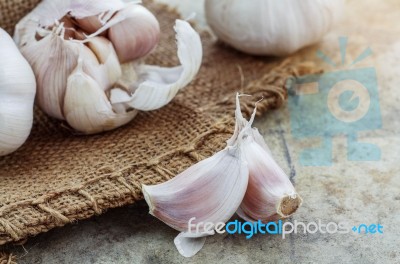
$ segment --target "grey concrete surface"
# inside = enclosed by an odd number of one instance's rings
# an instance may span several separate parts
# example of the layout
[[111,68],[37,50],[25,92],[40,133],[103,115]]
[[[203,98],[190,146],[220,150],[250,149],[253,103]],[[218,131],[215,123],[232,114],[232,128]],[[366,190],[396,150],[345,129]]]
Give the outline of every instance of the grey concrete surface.
[[[249,240],[243,235],[216,235],[208,238],[204,247],[194,258],[186,259],[179,255],[173,243],[176,232],[148,214],[148,206],[143,202],[127,207],[110,210],[104,215],[54,230],[31,239],[23,246],[8,246],[18,257],[20,263],[38,264],[47,263],[227,263],[391,263],[400,263],[400,171],[400,156],[399,152],[400,136],[400,22],[400,3],[393,0],[381,1],[377,0],[357,1],[349,1],[344,22],[324,39],[318,47],[309,48],[302,52],[304,58],[314,60],[316,48],[325,51],[335,59],[341,58],[338,54],[337,37],[345,35],[349,37],[349,58],[353,58],[369,45],[375,54],[357,67],[374,66],[378,76],[380,104],[383,123],[382,129],[359,133],[359,140],[375,144],[380,147],[382,156],[380,161],[355,162],[347,160],[346,136],[340,135],[333,139],[333,165],[328,167],[304,167],[299,162],[299,154],[304,148],[317,145],[318,139],[299,140],[292,137],[290,126],[290,114],[288,108],[270,112],[257,120],[256,125],[264,135],[278,162],[296,183],[296,187],[304,200],[303,206],[290,221],[298,220],[307,223],[320,220],[324,223],[345,221],[353,225],[362,224],[380,224],[384,226],[384,234],[302,234],[293,234],[284,239],[277,235],[257,235]],[[174,5],[178,3],[185,16],[196,10],[198,22],[204,25],[201,8],[201,1],[177,0],[161,0]]]

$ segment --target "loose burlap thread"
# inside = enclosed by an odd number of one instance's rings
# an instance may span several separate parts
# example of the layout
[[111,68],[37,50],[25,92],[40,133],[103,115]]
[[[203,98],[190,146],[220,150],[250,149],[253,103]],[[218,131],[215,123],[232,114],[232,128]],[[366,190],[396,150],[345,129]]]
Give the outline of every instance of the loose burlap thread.
[[[0,245],[9,242],[16,242],[63,225],[103,213],[107,209],[130,204],[142,199],[141,184],[151,185],[161,183],[170,179],[190,166],[225,147],[227,139],[231,136],[234,126],[235,93],[239,91],[254,96],[242,98],[242,108],[247,117],[253,109],[255,101],[264,98],[258,105],[258,114],[280,107],[286,100],[285,82],[289,77],[301,75],[313,71],[313,66],[308,64],[298,64],[292,59],[282,60],[248,56],[217,43],[206,33],[202,33],[204,59],[202,67],[196,79],[177,96],[171,104],[157,111],[140,113],[131,123],[117,130],[93,136],[78,136],[62,122],[51,119],[36,109],[34,125],[28,141],[17,152],[5,157],[0,157]],[[161,41],[155,52],[147,59],[147,63],[165,66],[174,66],[178,64],[173,28],[174,22],[179,15],[165,6],[146,1],[145,5],[154,12],[160,22],[162,35]],[[37,4],[39,0],[0,0],[0,26],[11,32],[17,21]]]

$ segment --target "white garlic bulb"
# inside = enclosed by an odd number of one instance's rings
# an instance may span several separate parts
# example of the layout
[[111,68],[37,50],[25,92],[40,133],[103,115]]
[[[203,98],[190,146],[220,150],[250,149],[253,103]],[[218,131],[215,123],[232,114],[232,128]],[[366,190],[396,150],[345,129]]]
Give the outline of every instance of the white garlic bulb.
[[4,30],[0,28],[0,92],[0,156],[6,155],[16,150],[25,142],[31,131],[33,119],[33,106],[36,89],[35,77],[30,66],[21,54],[10,36]]
[[343,0],[252,0],[248,1],[236,0],[206,0],[205,4],[206,16],[208,23],[216,35],[223,41],[239,50],[250,54],[259,55],[275,55],[279,56],[286,55],[293,53],[301,48],[317,42],[329,31],[334,23],[339,19],[342,12]]
[[158,43],[160,31],[159,23],[152,13],[136,1],[111,0],[107,1],[87,0],[44,0],[30,13],[17,24],[14,39],[21,51],[32,67],[38,83],[38,92],[37,101],[42,110],[51,116],[65,121],[76,130],[88,134],[92,134],[114,129],[127,123],[134,118],[139,110],[146,111],[158,109],[169,103],[181,89],[185,87],[196,75],[200,67],[202,59],[202,47],[200,38],[187,21],[177,20],[175,27],[179,58],[181,66],[166,68],[144,64],[144,57],[150,53]]

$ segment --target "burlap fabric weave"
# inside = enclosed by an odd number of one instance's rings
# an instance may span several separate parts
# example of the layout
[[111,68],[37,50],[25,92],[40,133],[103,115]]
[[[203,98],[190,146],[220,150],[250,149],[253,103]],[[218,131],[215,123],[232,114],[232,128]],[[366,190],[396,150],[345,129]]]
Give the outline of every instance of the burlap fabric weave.
[[[255,101],[263,97],[263,101],[258,105],[259,113],[281,106],[286,99],[285,82],[288,77],[304,73],[311,69],[306,65],[294,65],[291,60],[282,61],[248,56],[213,42],[208,34],[203,33],[204,61],[198,77],[167,106],[158,111],[142,113],[128,125],[115,131],[93,136],[80,136],[75,134],[62,122],[50,119],[38,110],[35,114],[35,121],[31,136],[23,147],[13,154],[5,157],[0,157],[0,245],[8,242],[24,240],[29,237],[72,222],[99,214],[110,208],[126,205],[142,199],[141,188],[142,182],[149,185],[164,182],[193,164],[211,155],[224,147],[233,130],[234,96],[239,91],[253,95],[251,98],[242,98],[243,110],[248,114],[253,108]],[[164,6],[145,1],[145,5],[149,7],[159,19],[163,33],[159,48],[147,59],[148,63],[166,66],[173,66],[178,64],[173,28],[174,22],[178,15]],[[36,0],[0,0],[0,26],[11,32],[16,22],[40,1]]]

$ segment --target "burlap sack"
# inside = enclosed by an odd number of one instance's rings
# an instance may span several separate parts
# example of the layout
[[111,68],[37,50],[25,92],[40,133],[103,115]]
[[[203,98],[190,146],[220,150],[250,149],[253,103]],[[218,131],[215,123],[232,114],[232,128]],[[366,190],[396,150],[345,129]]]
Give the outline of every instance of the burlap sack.
[[[258,105],[259,113],[281,106],[286,99],[285,82],[288,76],[299,75],[311,69],[306,65],[293,66],[290,62],[248,56],[211,41],[210,36],[204,33],[202,37],[204,48],[204,61],[198,77],[169,105],[158,111],[142,113],[128,125],[115,131],[93,136],[77,136],[63,123],[50,119],[37,110],[32,134],[24,146],[12,155],[0,158],[0,245],[13,241],[20,241],[50,229],[99,214],[110,208],[126,205],[142,199],[141,188],[142,182],[149,185],[164,182],[191,165],[223,148],[233,130],[234,96],[237,90],[254,96],[250,98],[242,98],[243,110],[248,114],[252,111],[255,101],[264,96],[264,100]],[[173,28],[174,21],[179,15],[163,6],[144,1],[146,5],[153,11],[160,21],[163,35],[159,46],[154,54],[148,59],[148,63],[169,66],[178,65]],[[11,32],[16,22],[38,2],[38,0],[0,0],[0,26]]]

